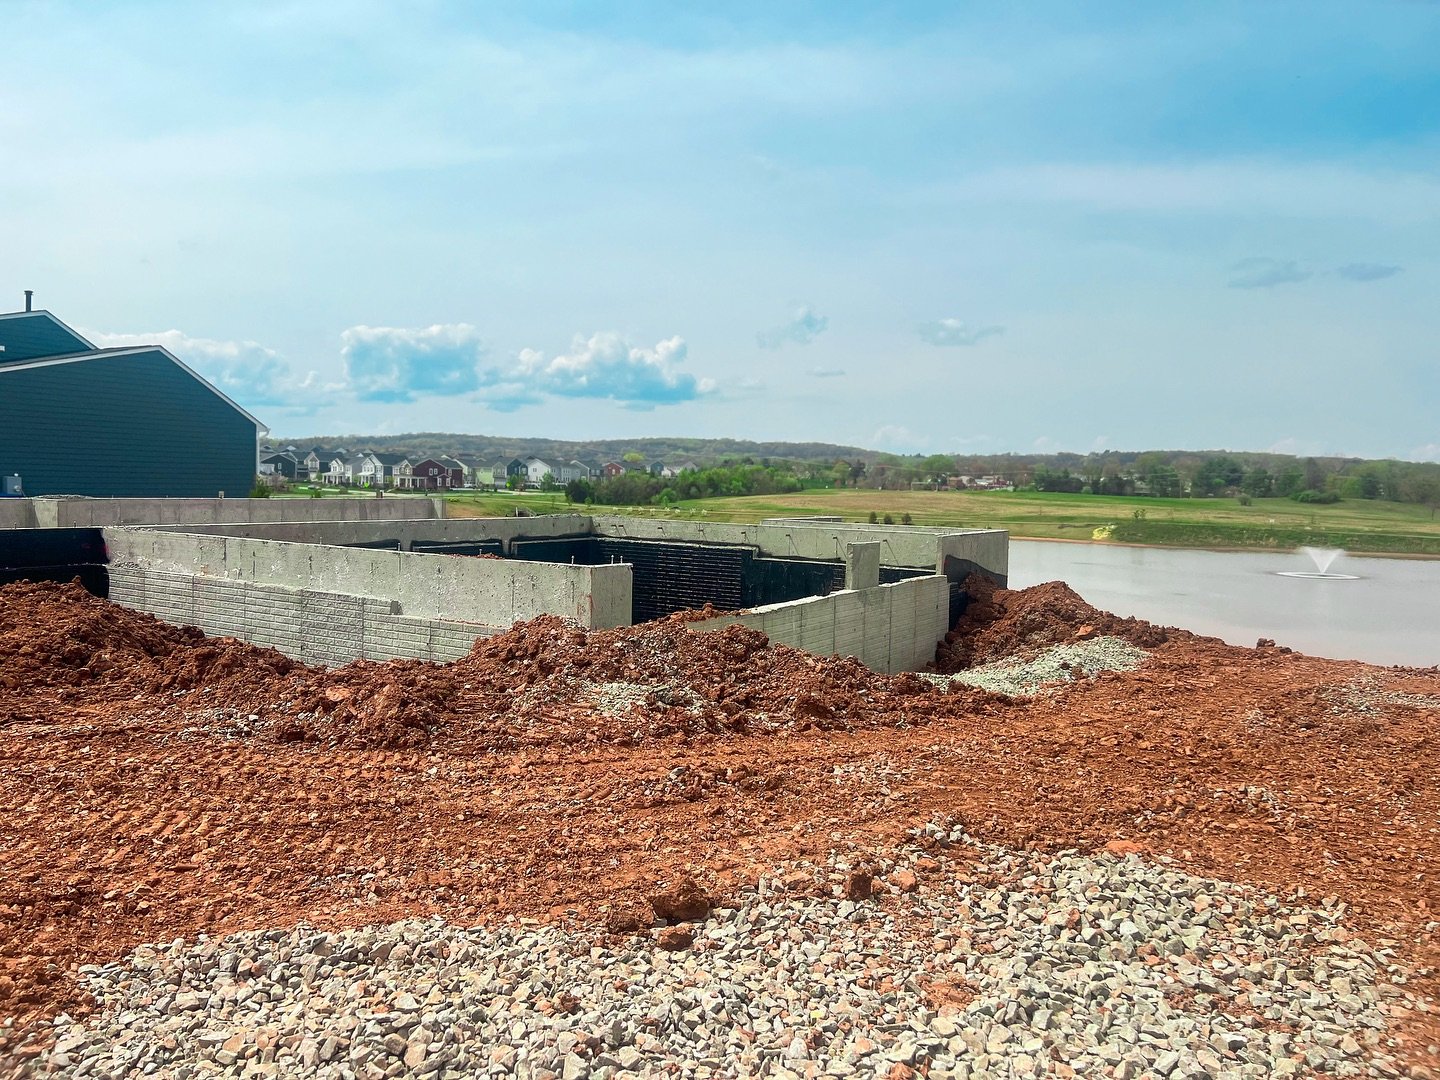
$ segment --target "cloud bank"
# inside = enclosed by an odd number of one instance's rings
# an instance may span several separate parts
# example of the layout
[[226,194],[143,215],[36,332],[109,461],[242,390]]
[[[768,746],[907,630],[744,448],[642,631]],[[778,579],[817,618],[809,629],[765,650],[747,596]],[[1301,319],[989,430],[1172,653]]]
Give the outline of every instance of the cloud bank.
[[777,349],[787,344],[806,345],[813,341],[828,328],[828,316],[818,315],[809,305],[796,309],[791,320],[781,325],[757,334],[757,342],[761,348]]
[[1004,327],[996,325],[970,326],[961,320],[953,318],[946,318],[924,323],[917,328],[921,339],[933,346],[942,347],[966,347],[973,346],[989,338],[1003,333]]
[[341,333],[341,354],[347,383],[360,401],[409,402],[422,395],[453,395],[471,392],[498,380],[495,370],[481,365],[487,353],[476,328],[464,323],[437,325],[414,329],[356,326]]
[[520,382],[542,392],[564,397],[610,399],[631,408],[646,409],[659,405],[686,402],[715,391],[714,380],[700,379],[679,369],[688,352],[686,342],[678,336],[665,339],[650,348],[635,346],[615,332],[598,332],[587,337],[577,334],[569,351],[548,359],[536,349],[521,350],[516,374]]

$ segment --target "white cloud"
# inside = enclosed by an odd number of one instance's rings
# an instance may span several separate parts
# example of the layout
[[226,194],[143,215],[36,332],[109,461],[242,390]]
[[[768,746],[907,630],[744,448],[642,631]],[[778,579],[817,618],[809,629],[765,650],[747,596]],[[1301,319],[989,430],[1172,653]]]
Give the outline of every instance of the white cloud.
[[940,347],[963,347],[973,346],[988,338],[1003,333],[1004,327],[995,325],[979,326],[971,326],[958,319],[952,318],[945,318],[921,324],[918,331],[922,339],[932,345]]
[[847,374],[846,370],[841,368],[828,368],[818,367],[810,369],[807,373],[811,377],[824,379],[841,377]]
[[1440,443],[1433,442],[1412,448],[1409,455],[1411,460],[1440,462]]
[[313,389],[316,374],[309,372],[303,380],[296,381],[289,365],[276,350],[253,341],[231,341],[194,337],[175,329],[148,333],[113,333],[82,331],[83,335],[99,348],[125,348],[157,345],[165,348],[235,401],[246,407],[280,405],[289,402],[296,391]]
[[348,383],[359,399],[375,401],[411,401],[418,395],[452,395],[468,393],[498,380],[494,370],[481,365],[487,352],[475,327],[463,323],[434,325],[415,329],[357,326],[341,333],[341,352]]
[[634,409],[649,409],[656,405],[680,403],[713,393],[717,384],[711,379],[700,379],[679,369],[688,353],[686,342],[678,336],[665,339],[650,348],[634,346],[616,332],[597,332],[587,338],[577,334],[569,351],[548,359],[539,350],[523,349],[518,357],[517,380],[534,390],[567,397],[610,399]]
[[804,306],[795,310],[792,318],[788,322],[757,334],[757,342],[762,348],[777,349],[787,344],[807,345],[813,341],[828,328],[828,316],[821,316],[808,306]]
[[929,447],[929,440],[915,434],[903,425],[888,424],[878,428],[871,437],[871,444],[878,448],[901,453],[918,453]]

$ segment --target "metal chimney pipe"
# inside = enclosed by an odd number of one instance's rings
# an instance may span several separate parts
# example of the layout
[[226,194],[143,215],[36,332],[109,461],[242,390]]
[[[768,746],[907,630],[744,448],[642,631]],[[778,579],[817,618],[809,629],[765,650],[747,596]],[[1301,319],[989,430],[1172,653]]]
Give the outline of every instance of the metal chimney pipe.
[[24,290],[25,302],[25,311],[30,313],[33,309],[33,290],[29,289]]

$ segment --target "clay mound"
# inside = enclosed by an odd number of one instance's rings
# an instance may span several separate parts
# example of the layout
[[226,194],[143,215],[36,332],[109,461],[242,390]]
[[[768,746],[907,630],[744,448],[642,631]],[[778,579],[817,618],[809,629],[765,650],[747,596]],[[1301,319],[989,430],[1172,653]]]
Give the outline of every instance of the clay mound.
[[1055,581],[1016,591],[1003,589],[980,574],[971,574],[962,584],[970,599],[966,610],[937,650],[936,671],[949,674],[982,664],[1030,653],[1070,641],[1100,635],[1118,636],[1142,648],[1154,648],[1180,636],[1194,637],[1187,632],[1131,618],[1121,618],[1090,606],[1064,582]]
[[172,627],[149,615],[136,612],[90,595],[77,581],[71,583],[19,582],[0,588],[0,688],[85,686],[94,690],[131,694],[139,687],[153,694],[220,686],[232,681],[265,683],[294,669],[294,663],[274,650],[260,648],[229,639],[209,639],[197,627]]

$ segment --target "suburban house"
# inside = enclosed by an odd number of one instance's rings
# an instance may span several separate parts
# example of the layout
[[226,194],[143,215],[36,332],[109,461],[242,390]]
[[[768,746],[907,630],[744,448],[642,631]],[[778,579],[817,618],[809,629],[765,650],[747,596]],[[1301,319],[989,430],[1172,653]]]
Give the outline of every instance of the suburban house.
[[626,466],[622,463],[614,461],[610,461],[603,465],[601,470],[605,479],[612,479],[624,475],[627,470]]
[[396,477],[397,486],[426,490],[442,490],[451,488],[451,471],[441,460],[427,458],[411,466],[409,477]]
[[560,479],[560,470],[542,459],[531,457],[524,462],[526,472],[525,479],[526,485],[530,487],[541,487],[547,476],[557,481]]
[[0,315],[0,476],[20,476],[27,494],[105,497],[191,497],[242,496],[252,488],[258,471],[257,441],[265,425],[159,344],[99,349],[46,310],[35,310],[27,290],[24,310]]
[[462,488],[468,485],[468,470],[465,464],[457,458],[447,455],[441,455],[437,460],[446,470],[449,488]]
[[557,479],[563,484],[567,484],[575,480],[589,478],[590,470],[583,462],[575,460],[560,465]]
[[408,486],[412,470],[411,464],[405,455],[373,452],[365,455],[356,480],[362,486],[376,488]]
[[299,469],[299,464],[296,459],[291,453],[284,451],[274,451],[261,455],[258,464],[258,473],[262,476],[274,476],[289,480],[296,479]]

